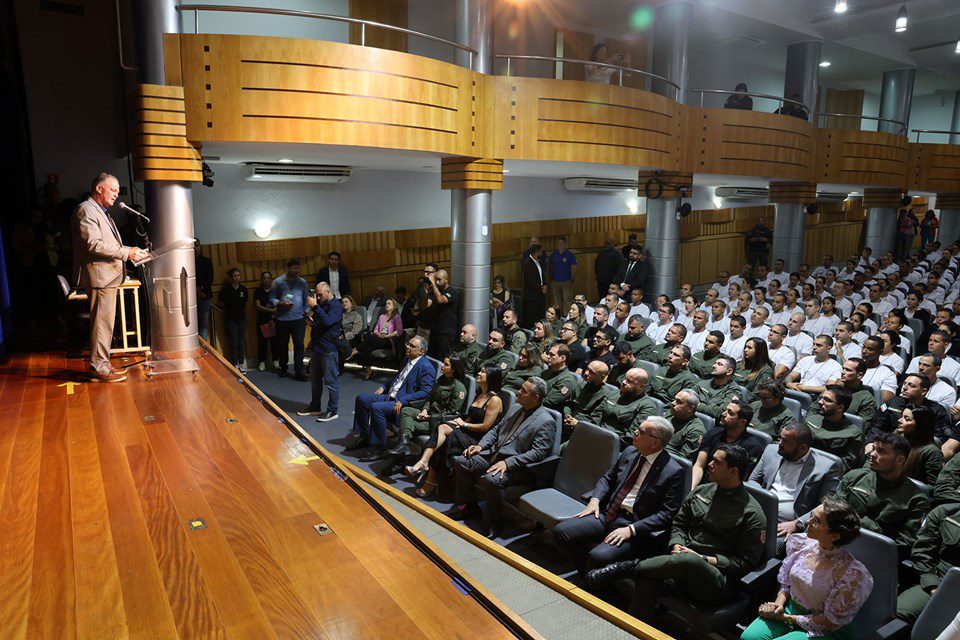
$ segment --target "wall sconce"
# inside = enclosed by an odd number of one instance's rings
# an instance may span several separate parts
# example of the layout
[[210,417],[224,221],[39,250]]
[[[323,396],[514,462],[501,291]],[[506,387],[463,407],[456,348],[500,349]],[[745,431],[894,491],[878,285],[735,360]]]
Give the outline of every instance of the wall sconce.
[[271,235],[273,226],[273,222],[263,219],[255,221],[254,228],[254,232],[258,238],[265,239]]

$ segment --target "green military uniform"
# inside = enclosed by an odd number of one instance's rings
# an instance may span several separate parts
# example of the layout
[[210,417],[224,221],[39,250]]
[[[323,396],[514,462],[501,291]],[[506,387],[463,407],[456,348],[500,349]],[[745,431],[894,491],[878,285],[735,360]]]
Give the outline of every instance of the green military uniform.
[[624,365],[616,365],[609,370],[607,377],[607,381],[611,384],[617,386],[623,381],[627,372],[632,368],[637,367],[636,363],[627,363]]
[[470,373],[476,377],[480,370],[488,366],[492,366],[500,368],[505,373],[514,367],[515,360],[506,349],[499,349],[496,353],[492,353],[488,347],[480,356],[477,362],[476,369]]
[[[737,581],[760,564],[765,541],[766,521],[762,508],[742,484],[733,489],[721,489],[714,482],[699,486],[687,495],[673,523],[669,546],[682,545],[696,552],[655,556],[638,562],[636,584],[631,610],[649,621],[659,596],[676,595],[707,604],[720,604],[730,600],[735,595]],[[700,554],[717,558],[717,565],[708,564]]]
[[719,357],[723,355],[719,350],[712,356],[707,356],[705,350],[692,355],[689,361],[688,366],[692,374],[700,378],[709,379],[711,375],[712,367]]
[[[871,420],[875,417],[877,410],[876,402],[871,388],[861,384],[856,390],[846,387],[852,393],[852,401],[846,412],[850,414],[859,416],[863,418],[865,424],[869,424]],[[814,402],[809,411],[813,413],[819,414],[819,403]]]
[[460,357],[465,363],[466,371],[472,375],[476,375],[478,369],[478,365],[481,355],[484,351],[480,344],[475,341],[468,344],[464,344],[459,342],[453,347],[452,354]]
[[514,353],[519,354],[520,350],[527,341],[527,334],[517,325],[512,331],[505,331],[504,335],[505,341],[505,347]]
[[543,372],[543,367],[539,366],[533,366],[526,369],[514,369],[509,371],[506,375],[503,380],[502,388],[517,393],[522,385],[530,378],[536,376],[541,376]]
[[[440,377],[437,381],[432,390],[425,408],[429,416],[454,415],[461,413],[466,402],[466,388],[464,384],[455,378]],[[422,420],[417,418],[422,409],[409,406],[405,406],[401,409],[398,420],[398,434],[405,434],[410,438],[422,434],[427,436],[430,432],[429,418]]]
[[665,448],[668,452],[692,461],[696,456],[702,443],[702,438],[706,431],[704,423],[695,415],[683,423],[674,415],[670,419],[674,429],[674,434]]
[[625,397],[621,394],[611,394],[600,407],[601,414],[599,425],[618,434],[624,447],[632,443],[632,428],[639,425],[646,418],[657,414],[657,408],[650,398],[645,394],[638,397]]
[[857,468],[846,473],[841,480],[835,496],[848,502],[860,516],[862,526],[872,531],[886,535],[894,540],[902,557],[906,557],[915,540],[917,531],[924,515],[929,509],[930,504],[928,499],[914,483],[905,475],[898,480],[893,482],[883,480],[873,471],[867,468]]
[[944,466],[940,473],[934,486],[933,495],[934,504],[960,503],[960,453],[952,457]]
[[571,416],[578,421],[584,420],[599,425],[602,404],[610,397],[617,393],[604,385],[595,386],[584,381],[577,390],[576,395],[572,402],[564,406],[562,413],[564,417]]
[[728,382],[719,386],[714,386],[714,380],[699,380],[695,388],[700,396],[701,402],[697,410],[716,419],[722,415],[730,401],[735,398],[739,399],[742,394],[737,382],[732,377]]
[[664,365],[671,352],[674,347],[678,346],[678,344],[673,344],[665,343],[663,344],[655,345],[649,353],[649,358],[644,358],[656,364]]
[[543,371],[542,376],[547,385],[547,393],[543,401],[544,406],[562,413],[565,406],[572,401],[580,386],[574,373],[565,368],[555,372],[548,369]]
[[923,521],[912,549],[911,556],[916,570],[920,575],[919,583],[900,594],[897,601],[897,617],[913,624],[931,597],[930,591],[937,588],[945,574],[954,566],[960,566],[960,504],[949,504],[937,507],[931,511]]
[[655,376],[649,382],[649,388],[648,392],[654,397],[666,403],[671,402],[679,391],[685,388],[696,388],[699,379],[684,367],[675,373],[671,374],[666,366],[661,366],[657,371]]
[[638,359],[653,361],[652,357],[655,346],[651,338],[644,333],[636,339],[630,339],[628,335],[624,335],[620,340],[627,342]]
[[774,377],[774,370],[768,365],[764,365],[755,377],[748,379],[749,371],[737,371],[734,375],[734,380],[740,385],[747,389],[748,395],[747,399],[750,403],[759,399],[758,390],[759,384]]
[[923,483],[933,486],[938,479],[940,473],[944,466],[944,457],[940,448],[934,443],[928,443],[912,451],[915,456],[914,464],[910,472],[911,477]]
[[775,440],[779,440],[782,429],[787,425],[795,422],[796,418],[786,405],[782,403],[772,409],[768,410],[762,406],[760,400],[757,400],[751,403],[754,415],[749,426],[770,435]]
[[530,339],[527,343],[533,345],[539,350],[541,354],[545,353],[550,347],[557,343],[557,339],[549,340],[546,339],[542,340]]
[[863,464],[864,435],[861,428],[853,423],[845,414],[838,423],[827,422],[821,414],[807,413],[806,422],[812,433],[811,447],[840,457],[843,464],[843,471],[847,472]]

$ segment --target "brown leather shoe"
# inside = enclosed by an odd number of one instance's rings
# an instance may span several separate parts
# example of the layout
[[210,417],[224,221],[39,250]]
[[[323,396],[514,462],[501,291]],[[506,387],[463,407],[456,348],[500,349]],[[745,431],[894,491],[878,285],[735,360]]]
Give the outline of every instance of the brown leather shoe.
[[126,372],[111,371],[108,373],[91,372],[90,377],[90,382],[102,382],[106,383],[121,382],[126,380],[127,376]]

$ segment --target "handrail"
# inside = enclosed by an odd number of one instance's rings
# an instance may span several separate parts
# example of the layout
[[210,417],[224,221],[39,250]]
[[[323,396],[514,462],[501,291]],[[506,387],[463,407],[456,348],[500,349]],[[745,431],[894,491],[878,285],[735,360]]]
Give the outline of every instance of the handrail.
[[195,32],[199,34],[199,15],[201,11],[250,13],[327,20],[352,24],[359,24],[361,29],[361,46],[366,46],[366,26],[386,29],[440,43],[468,53],[469,57],[469,68],[472,69],[476,50],[462,44],[433,35],[405,28],[369,20],[309,11],[250,6],[182,4],[177,7],[178,11],[195,11]]
[[528,55],[498,54],[494,58],[507,60],[506,76],[511,76],[511,59],[570,63],[596,66],[615,69],[619,72],[619,85],[622,86],[624,72],[641,75],[664,82],[675,88],[679,97],[681,87],[676,83],[662,76],[639,69],[606,63],[594,61],[561,57]]
[[740,94],[755,97],[776,100],[782,103],[790,103],[805,108],[809,114],[810,110],[808,106],[801,102],[769,94],[746,92],[741,92],[717,89],[689,89],[688,91],[692,93],[700,93],[700,106],[703,107],[703,96],[707,93],[729,95]]
[[910,131],[917,134],[916,138],[916,142],[919,142],[921,132],[922,133],[940,134],[951,135],[956,135],[960,136],[960,131],[935,130],[925,129],[913,129]]
[[818,118],[829,117],[838,117],[849,118],[866,119],[881,122],[887,122],[900,125],[901,128],[900,135],[907,135],[907,127],[906,123],[894,119],[856,114],[852,114],[832,113],[822,112],[818,114]]

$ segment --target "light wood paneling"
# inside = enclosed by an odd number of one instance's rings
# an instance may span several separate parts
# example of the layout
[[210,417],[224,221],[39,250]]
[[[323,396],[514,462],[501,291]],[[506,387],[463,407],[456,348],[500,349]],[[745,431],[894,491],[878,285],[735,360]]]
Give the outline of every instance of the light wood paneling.
[[[862,114],[865,90],[840,90],[827,88],[825,106],[822,111],[828,113],[851,114]],[[826,116],[824,120],[824,127],[843,130],[861,130],[861,118]]]
[[686,124],[684,145],[687,155],[684,169],[697,173],[730,174],[764,176],[794,180],[809,180],[812,172],[816,146],[816,126],[794,117],[750,111],[697,107],[686,107],[685,112]]
[[771,182],[769,185],[769,200],[771,203],[786,204],[806,204],[813,203],[816,199],[817,186],[815,183],[803,182]]
[[909,143],[910,153],[908,177],[910,189],[929,191],[938,191],[960,188],[960,145],[952,144],[939,144]]
[[605,163],[676,170],[680,168],[682,121],[680,104],[661,96],[634,89],[582,82],[496,76],[494,80],[494,156],[509,159],[531,159]]
[[474,189],[503,190],[503,161],[498,159],[480,158],[449,157],[441,160],[441,189]]
[[885,187],[902,187],[906,186],[909,160],[909,149],[906,137],[888,133],[854,130],[820,129],[817,148],[817,159],[814,180],[820,182]]
[[196,149],[186,140],[184,88],[178,86],[140,84],[133,89],[130,96],[130,119],[132,130],[131,150],[135,175],[137,181],[152,180],[201,181],[202,175],[200,156]]
[[865,208],[882,207],[902,207],[901,200],[903,196],[903,192],[899,189],[883,189],[876,188],[872,189],[865,189],[863,194],[862,203]]

